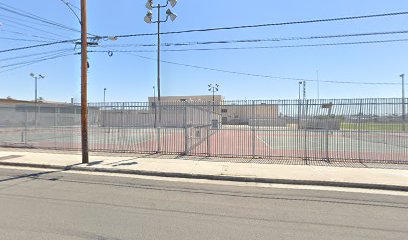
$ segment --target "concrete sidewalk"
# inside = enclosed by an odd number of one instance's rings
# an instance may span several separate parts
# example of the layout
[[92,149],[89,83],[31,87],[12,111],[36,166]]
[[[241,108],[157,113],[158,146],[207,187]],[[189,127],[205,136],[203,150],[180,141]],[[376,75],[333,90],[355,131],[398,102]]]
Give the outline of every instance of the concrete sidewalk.
[[314,185],[361,188],[391,190],[408,191],[408,167],[397,169],[387,168],[341,167],[298,165],[262,164],[249,162],[243,163],[204,161],[197,158],[186,158],[176,159],[172,157],[149,157],[145,155],[116,155],[112,154],[102,155],[90,155],[90,164],[80,164],[82,158],[78,153],[41,151],[14,149],[0,149],[0,165],[7,166],[36,167],[67,170],[90,171],[156,176],[234,181],[291,184]]

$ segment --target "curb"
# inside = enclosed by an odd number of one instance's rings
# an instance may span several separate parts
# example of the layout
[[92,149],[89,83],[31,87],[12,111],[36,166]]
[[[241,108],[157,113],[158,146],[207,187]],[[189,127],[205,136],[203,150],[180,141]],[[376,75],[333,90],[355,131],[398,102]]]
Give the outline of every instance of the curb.
[[92,172],[115,173],[133,175],[180,178],[192,179],[211,180],[239,182],[264,183],[275,184],[301,185],[314,186],[338,187],[349,188],[355,188],[377,190],[399,191],[408,192],[408,186],[379,184],[358,183],[327,181],[305,180],[279,179],[265,178],[232,176],[199,174],[194,174],[171,172],[144,171],[142,170],[118,169],[88,167],[76,165],[72,166],[64,166],[44,164],[20,163],[0,162],[0,166],[28,167],[31,168],[43,168],[68,171],[71,170],[86,172]]

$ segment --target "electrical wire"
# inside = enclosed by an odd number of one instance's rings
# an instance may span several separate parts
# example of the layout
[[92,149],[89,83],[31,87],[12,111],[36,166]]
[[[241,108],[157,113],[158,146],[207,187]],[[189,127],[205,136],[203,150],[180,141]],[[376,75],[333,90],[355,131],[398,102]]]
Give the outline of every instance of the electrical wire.
[[0,50],[0,53],[11,52],[16,51],[29,49],[34,48],[49,46],[59,44],[68,43],[72,43],[76,44],[75,42],[79,40],[80,39],[75,39],[71,40],[65,40],[54,42],[47,43],[34,45],[22,47],[8,49],[2,50]]
[[[49,59],[58,56],[68,54],[66,53],[51,53],[53,54],[48,54],[48,55],[37,58],[32,59],[24,61],[25,62],[12,63],[5,65],[0,66],[0,68],[5,68],[12,67],[29,63],[40,61],[44,59]],[[71,49],[70,53],[71,55],[73,51]]]
[[[162,35],[173,34],[177,34],[199,32],[204,32],[226,30],[245,29],[249,28],[270,27],[294,25],[319,23],[332,22],[368,19],[373,18],[388,17],[408,15],[408,12],[397,12],[376,14],[355,16],[346,17],[342,17],[323,19],[318,19],[297,21],[283,22],[262,24],[250,25],[246,25],[226,27],[221,27],[200,29],[196,29],[177,31],[163,32]],[[138,37],[145,36],[154,36],[158,33],[143,33],[141,34],[137,34],[115,35],[116,38]]]
[[50,60],[64,57],[68,56],[72,56],[76,54],[68,53],[70,54],[63,54],[47,58],[39,59],[35,60],[31,62],[23,63],[20,64],[22,65],[17,65],[16,67],[10,68],[6,70],[0,71],[0,73],[8,72],[11,71],[28,66],[42,62]]
[[25,11],[16,8],[0,2],[0,9],[4,11],[18,15],[24,17],[34,20],[44,23],[67,30],[76,32],[80,32],[80,30],[75,29],[71,27],[66,26],[62,24],[52,21]]
[[26,24],[30,24],[38,26],[41,26],[49,28],[61,30],[61,28],[53,25],[51,25],[36,21],[31,21],[25,18],[24,19],[7,15],[0,14],[0,18],[5,19],[9,21],[9,20],[18,21],[20,23]]
[[44,52],[36,53],[24,55],[19,56],[15,56],[7,58],[0,59],[0,62],[11,61],[18,59],[27,58],[37,56],[50,54],[55,53],[53,54],[57,53],[70,52],[75,51],[71,48],[66,48],[64,49],[55,50]]
[[41,36],[30,34],[25,33],[21,32],[13,31],[12,30],[0,29],[1,32],[5,32],[10,33],[16,35],[22,36],[26,36],[40,39],[52,41],[57,41],[57,39]]
[[[407,34],[408,30],[400,30],[398,31],[372,32],[364,33],[351,33],[347,34],[327,35],[312,36],[302,37],[295,37],[277,38],[255,39],[226,40],[215,41],[195,42],[170,43],[163,43],[160,45],[164,47],[175,46],[182,46],[205,45],[220,44],[243,43],[249,43],[272,42],[290,41],[309,40],[325,39],[340,38],[356,37],[373,36],[390,35],[403,34]],[[157,44],[122,44],[120,45],[111,44],[103,46],[110,47],[157,47]]]
[[49,41],[44,40],[30,39],[14,38],[4,37],[0,37],[0,40],[8,40],[15,41],[30,42],[44,43],[51,42]]
[[[338,46],[347,45],[379,44],[382,43],[408,42],[408,39],[391,39],[389,40],[378,40],[368,41],[346,42],[329,43],[311,44],[289,45],[267,46],[243,47],[233,47],[211,48],[197,48],[175,49],[166,49],[160,50],[163,52],[178,52],[201,51],[209,51],[232,50],[244,50],[265,49],[269,49],[292,48],[316,47]],[[115,52],[134,52],[143,53],[152,52],[156,52],[156,50],[115,50]],[[105,50],[101,52],[106,52]]]
[[[340,84],[363,85],[398,85],[401,83],[391,82],[363,82],[341,81],[319,80],[313,79],[297,78],[283,77],[267,75],[242,72],[237,71],[233,71],[216,68],[205,67],[196,65],[180,63],[171,61],[161,60],[160,62],[169,64],[174,65],[204,70],[224,73],[254,77],[265,78],[277,80],[303,81],[310,82],[328,83],[333,84]],[[144,56],[132,53],[127,51],[123,52],[119,51],[119,53],[122,53],[138,57],[144,59],[153,61],[157,61],[157,59]],[[117,51],[105,51],[105,53],[115,52]],[[103,52],[102,50],[98,52]],[[92,53],[93,51],[89,51]]]
[[[54,36],[58,37],[62,38],[61,37],[66,39],[68,37],[52,32],[41,29],[31,26],[21,23],[18,22],[13,20],[3,20],[3,23],[6,23],[6,25],[11,25],[23,27],[24,31],[25,30],[33,31],[34,30]],[[0,19],[2,19],[1,16]]]

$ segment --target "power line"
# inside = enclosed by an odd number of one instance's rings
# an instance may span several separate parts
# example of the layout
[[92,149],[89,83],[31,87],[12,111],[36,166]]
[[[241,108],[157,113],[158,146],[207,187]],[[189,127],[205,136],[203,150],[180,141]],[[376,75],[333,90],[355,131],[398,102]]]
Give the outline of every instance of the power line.
[[[6,25],[9,25],[11,23],[11,25],[15,25],[24,27],[31,31],[33,30],[37,30],[37,31],[41,32],[58,37],[61,37],[66,38],[68,37],[52,32],[48,31],[31,26],[11,20],[8,20],[4,21],[3,19],[3,22],[11,22]],[[0,18],[1,20],[1,16]],[[25,28],[24,30],[26,30]]]
[[0,73],[8,72],[13,70],[21,68],[38,63],[50,60],[74,55],[75,54],[70,53],[68,54],[63,54],[47,58],[40,59],[36,60],[31,61],[33,62],[21,63],[21,65],[17,65],[16,67],[10,68],[6,70],[0,71]]
[[[195,29],[178,31],[164,32],[160,34],[179,34],[183,33],[204,32],[214,31],[227,30],[241,29],[254,28],[263,27],[282,26],[293,25],[318,23],[333,22],[340,21],[357,20],[374,18],[385,17],[390,17],[397,16],[408,15],[408,12],[394,12],[390,13],[386,13],[367,15],[354,16],[346,17],[342,17],[323,19],[304,20],[300,21],[281,22],[275,23],[260,24],[252,25],[246,25],[226,27],[209,28],[201,29]],[[154,36],[158,34],[154,33],[143,33],[141,34],[136,34],[116,35],[117,38],[133,37],[148,36]]]
[[[5,68],[17,66],[26,64],[41,61],[43,60],[54,59],[54,57],[57,57],[62,55],[66,55],[66,50],[64,54],[63,52],[48,54],[48,55],[33,59],[29,60],[23,62],[13,63],[6,65],[0,66],[0,68]],[[72,52],[69,54],[73,54],[73,50],[72,50],[68,52]]]
[[[163,52],[177,52],[200,51],[209,51],[232,50],[244,50],[265,49],[269,49],[292,48],[315,47],[337,46],[348,45],[376,44],[385,43],[403,42],[407,42],[408,39],[393,39],[389,40],[381,40],[367,41],[347,42],[329,43],[311,44],[289,45],[267,46],[245,47],[233,47],[211,48],[198,48],[176,49],[166,49],[160,50]],[[137,52],[141,53],[146,52],[157,52],[154,50],[115,50],[115,52]]]
[[0,40],[9,40],[16,41],[31,42],[36,42],[40,43],[41,41],[42,43],[51,42],[49,41],[44,40],[30,39],[14,38],[5,37],[0,37]]
[[59,28],[67,30],[76,32],[80,32],[81,31],[64,25],[41,17],[25,11],[13,7],[0,2],[0,9],[4,11],[8,12],[24,17],[41,22],[46,23],[50,25],[59,27]]
[[66,49],[62,49],[50,51],[37,53],[29,54],[27,55],[15,56],[7,58],[0,59],[0,62],[10,61],[18,59],[27,58],[36,56],[45,55],[53,53],[59,53],[66,52],[70,51],[71,52],[75,50],[71,48],[64,48]]
[[[198,69],[211,71],[231,74],[238,75],[242,75],[246,76],[255,77],[265,78],[279,80],[302,81],[313,82],[317,82],[318,80],[314,79],[295,78],[274,76],[259,74],[248,73],[235,71],[226,70],[217,68],[213,68],[181,63],[173,62],[171,61],[161,60],[161,62],[174,65],[181,66]],[[382,82],[361,82],[341,81],[319,80],[320,83],[321,82],[336,84],[342,84],[365,85],[400,85],[400,83],[388,82],[390,83]],[[112,51],[114,52],[124,53],[144,59],[155,61],[158,59],[143,56],[127,51]],[[98,52],[104,52],[106,53],[111,51],[95,51]],[[96,52],[94,51],[88,51],[91,52]]]
[[5,19],[8,21],[12,21],[11,20],[19,22],[21,24],[29,24],[39,26],[43,26],[43,27],[55,29],[62,30],[61,28],[57,26],[51,25],[36,21],[29,21],[29,20],[24,18],[24,19],[16,17],[14,17],[7,15],[0,14],[0,18]]
[[[193,42],[171,43],[164,43],[160,45],[166,47],[171,46],[181,46],[204,45],[220,44],[243,43],[249,43],[272,42],[288,41],[309,40],[324,39],[341,38],[354,37],[375,36],[386,35],[407,34],[408,30],[400,30],[398,31],[375,32],[361,33],[355,33],[332,35],[323,35],[317,36],[297,37],[276,38],[256,39],[252,39],[230,40],[210,41],[198,42]],[[156,47],[156,44],[122,44],[120,45],[111,44],[103,46],[112,47]]]
[[57,39],[41,36],[30,34],[25,33],[21,32],[14,31],[2,29],[0,29],[0,31],[9,33],[17,35],[21,35],[25,36],[32,37],[40,39],[56,41]]
[[54,42],[47,43],[34,45],[22,47],[8,49],[2,50],[0,50],[0,53],[2,53],[16,51],[28,49],[42,47],[53,45],[65,43],[76,43],[74,42],[79,40],[77,39],[73,39],[75,40],[66,40]]
[[[49,27],[55,27],[59,29],[63,28],[62,29],[76,32],[80,33],[81,31],[77,29],[68,26],[46,19],[25,11],[9,6],[3,3],[0,3],[0,4],[8,7],[12,9],[7,9],[0,7],[0,9],[2,9],[9,12],[31,19],[35,20],[40,22],[37,22],[33,24],[38,24]],[[71,6],[76,9],[80,10],[81,9],[72,4],[68,2],[65,2],[70,5],[70,6],[67,5],[71,10]],[[95,34],[89,33],[88,34],[95,37],[99,38],[101,37]],[[75,12],[75,11],[72,10],[73,13],[78,17]],[[14,17],[7,16],[7,17],[12,18]],[[42,23],[47,23],[45,24],[40,24]],[[0,16],[4,16],[5,15],[0,15]],[[15,18],[13,19],[17,19],[19,18]],[[17,12],[20,11],[21,13]]]

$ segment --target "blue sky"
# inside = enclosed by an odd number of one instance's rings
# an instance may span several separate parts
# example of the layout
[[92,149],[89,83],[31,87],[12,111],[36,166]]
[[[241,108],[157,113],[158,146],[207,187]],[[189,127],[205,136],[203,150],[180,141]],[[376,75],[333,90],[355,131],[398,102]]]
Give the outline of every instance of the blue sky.
[[[211,68],[255,74],[293,78],[316,79],[318,70],[320,80],[363,82],[399,82],[401,73],[408,73],[407,53],[408,42],[364,45],[267,49],[167,52],[162,52],[162,60]],[[408,11],[408,0],[314,0],[238,1],[218,0],[196,1],[180,0],[174,10],[178,15],[177,21],[162,24],[162,32],[206,28],[270,23],[349,16]],[[39,96],[49,100],[68,102],[73,97],[78,101],[80,97],[80,56],[72,54],[78,52],[73,44],[69,43],[27,50],[0,54],[0,98],[9,96],[19,99],[34,99],[34,84],[29,72],[47,75],[39,84]],[[146,101],[148,96],[153,96],[153,87],[156,83],[156,61],[138,57],[133,54],[156,59],[155,47],[118,47],[128,44],[156,44],[156,37],[120,38],[116,41],[100,41],[100,47],[88,50],[106,51],[111,49],[114,53],[112,57],[105,53],[89,53],[89,102],[103,101],[103,89],[107,88],[107,101]],[[173,95],[208,95],[207,83],[216,83],[220,85],[220,93],[229,100],[244,99],[295,99],[298,95],[298,81],[246,76],[199,69],[162,63],[162,96]],[[394,17],[336,22],[197,33],[162,35],[162,43],[170,43],[296,37],[407,30],[408,15]],[[107,36],[156,32],[156,25],[148,25],[142,20],[146,13],[145,2],[132,0],[105,1],[101,0],[95,1],[88,0],[88,28],[90,33]],[[75,39],[80,37],[79,33],[45,25],[13,14],[0,9],[0,49],[6,49],[37,44],[38,42],[7,40],[2,38],[15,38],[30,40],[50,41],[49,38],[58,40]],[[400,97],[401,85],[360,85],[320,83],[320,98],[393,97]],[[0,2],[76,29],[80,29],[80,25],[74,16],[60,0],[43,0],[39,1],[25,0],[12,1],[0,0]],[[292,41],[175,47],[164,47],[162,49],[272,46],[382,40],[408,38],[406,33],[399,35]],[[8,71],[5,66],[34,58],[7,60],[7,58],[59,50],[71,55]],[[311,81],[307,86],[307,98],[317,98],[317,84]],[[114,50],[152,50],[152,52],[120,53]],[[66,0],[74,6],[80,7],[79,0]]]

